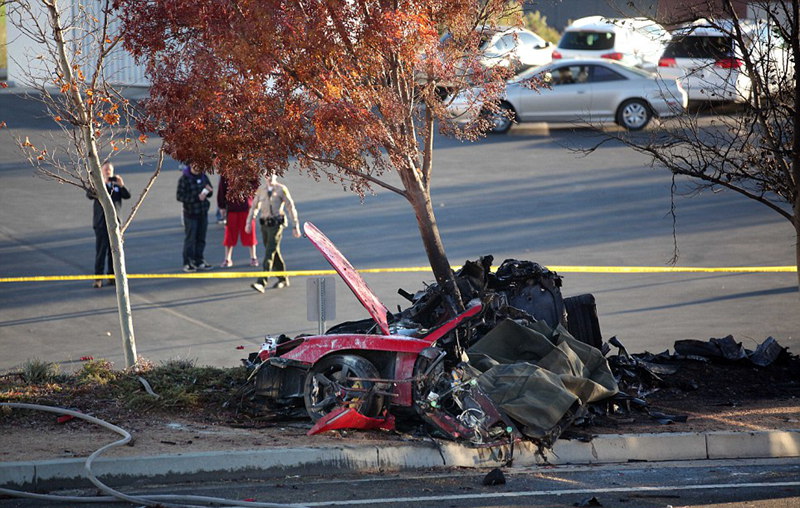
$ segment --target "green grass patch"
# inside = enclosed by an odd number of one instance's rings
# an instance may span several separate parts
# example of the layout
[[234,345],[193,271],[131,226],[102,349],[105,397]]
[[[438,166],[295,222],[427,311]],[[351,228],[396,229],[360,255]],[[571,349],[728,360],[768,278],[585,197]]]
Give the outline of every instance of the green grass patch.
[[[101,359],[87,361],[73,374],[61,374],[56,364],[35,360],[28,361],[20,371],[0,376],[0,402],[20,402],[68,408],[77,408],[85,413],[108,417],[111,421],[124,419],[126,414],[154,412],[185,416],[189,414],[204,415],[213,421],[227,407],[233,407],[247,389],[247,371],[245,367],[228,368],[198,367],[192,361],[174,360],[159,365],[141,364],[135,369],[114,370],[110,362]],[[0,424],[3,419],[0,413]]]

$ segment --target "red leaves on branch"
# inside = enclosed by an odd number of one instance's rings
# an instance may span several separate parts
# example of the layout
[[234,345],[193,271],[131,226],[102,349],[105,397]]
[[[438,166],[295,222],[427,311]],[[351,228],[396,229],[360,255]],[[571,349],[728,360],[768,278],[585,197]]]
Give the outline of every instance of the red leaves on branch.
[[[405,170],[410,160],[418,160],[419,147],[415,138],[422,111],[414,105],[422,99],[441,122],[447,121],[445,108],[431,102],[434,90],[422,90],[416,77],[439,49],[440,28],[467,37],[479,21],[478,12],[499,13],[506,1],[451,0],[390,2],[375,0],[352,2],[325,0],[298,3],[270,0],[116,0],[124,25],[125,47],[146,63],[152,82],[151,97],[146,106],[153,119],[140,130],[154,129],[163,137],[172,156],[214,170],[214,160],[225,162],[230,170],[245,175],[268,168],[281,174],[291,156],[314,175],[320,170],[318,160],[333,162],[332,171],[352,169],[378,175],[389,170]],[[436,67],[436,78],[442,81],[462,79],[463,69],[450,65]],[[355,190],[364,191],[369,183],[359,179]],[[470,47],[463,56],[474,58],[475,48]]]

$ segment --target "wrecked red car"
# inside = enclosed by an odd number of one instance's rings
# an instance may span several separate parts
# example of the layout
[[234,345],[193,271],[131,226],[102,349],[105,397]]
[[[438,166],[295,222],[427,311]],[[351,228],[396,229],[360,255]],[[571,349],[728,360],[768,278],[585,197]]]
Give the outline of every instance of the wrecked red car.
[[507,260],[495,273],[491,272],[491,255],[466,265],[455,274],[463,302],[458,306],[434,284],[415,295],[399,290],[412,304],[407,310],[392,314],[380,301],[353,267],[328,238],[311,223],[304,223],[305,234],[335,269],[369,313],[370,319],[338,324],[322,335],[268,338],[259,352],[252,353],[245,363],[251,368],[256,392],[271,408],[304,407],[315,424],[310,433],[339,428],[392,428],[397,415],[417,415],[445,437],[466,439],[477,445],[519,437],[516,422],[499,409],[478,383],[480,372],[470,365],[467,350],[501,320],[511,319],[523,322],[547,322],[553,327],[566,326],[584,342],[599,345],[601,340],[594,302],[590,294],[563,300],[560,293],[561,277],[535,263]]

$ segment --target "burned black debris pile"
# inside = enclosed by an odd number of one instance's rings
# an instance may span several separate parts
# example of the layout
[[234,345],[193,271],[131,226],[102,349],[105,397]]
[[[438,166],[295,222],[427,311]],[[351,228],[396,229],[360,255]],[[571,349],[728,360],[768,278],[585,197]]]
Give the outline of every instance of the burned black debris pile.
[[736,342],[731,334],[723,338],[711,338],[707,343],[695,340],[686,340],[676,341],[674,347],[676,355],[689,358],[715,360],[738,361],[746,361],[756,366],[765,367],[775,362],[785,351],[773,337],[769,337],[753,350],[749,350],[743,347],[742,343]]
[[338,324],[322,335],[268,338],[258,353],[253,353],[244,363],[253,370],[254,390],[274,410],[303,406],[314,422],[310,434],[342,428],[392,428],[406,419],[421,419],[437,436],[467,441],[478,447],[517,440],[522,434],[548,447],[571,422],[584,413],[587,405],[617,393],[617,384],[604,357],[596,348],[602,343],[593,296],[587,295],[564,299],[561,293],[562,279],[558,274],[532,261],[506,260],[493,272],[491,255],[467,263],[456,272],[452,287],[441,288],[434,284],[414,294],[399,290],[411,303],[408,309],[389,312],[333,243],[311,223],[303,225],[307,236],[336,270],[372,318]]
[[[599,348],[602,341],[593,295],[587,294],[564,299],[561,293],[562,276],[535,262],[512,259],[505,260],[493,274],[491,267],[494,260],[493,256],[485,256],[476,261],[467,261],[455,275],[463,307],[480,300],[484,308],[481,322],[471,330],[475,335],[469,338],[472,343],[484,335],[503,319],[523,320],[529,322],[543,322],[554,328],[560,324],[581,341]],[[434,284],[413,295],[401,289],[399,293],[409,299],[412,305],[397,315],[398,321],[414,323],[427,328],[436,326],[457,312],[455,303],[450,301],[443,290]]]
[[800,357],[793,355],[770,336],[753,350],[746,349],[730,335],[721,339],[712,338],[707,341],[693,340],[680,340],[675,342],[673,352],[630,354],[615,336],[607,343],[618,348],[618,354],[606,357],[620,389],[619,393],[599,403],[590,405],[588,415],[575,423],[582,426],[602,423],[599,419],[607,416],[621,418],[637,413],[645,413],[659,423],[666,424],[687,421],[686,415],[665,414],[650,407],[663,400],[679,400],[688,396],[699,401],[695,410],[702,410],[702,404],[734,406],[741,404],[742,399],[762,399],[766,397],[800,397]]

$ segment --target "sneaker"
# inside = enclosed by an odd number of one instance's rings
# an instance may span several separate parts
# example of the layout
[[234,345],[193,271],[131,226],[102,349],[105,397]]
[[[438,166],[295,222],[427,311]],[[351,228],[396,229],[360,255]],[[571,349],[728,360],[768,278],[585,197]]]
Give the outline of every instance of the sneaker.
[[290,284],[288,280],[284,280],[286,281],[279,281],[275,283],[272,287],[275,289],[280,289],[285,288],[290,286]]
[[265,291],[265,286],[262,284],[257,282],[250,285],[250,287],[260,293],[264,293]]
[[98,280],[93,281],[92,286],[94,288],[101,288],[102,286],[102,280],[100,279],[96,279]]
[[186,272],[194,272],[196,271],[196,267],[195,266],[190,264],[187,264],[183,266],[183,271]]
[[213,269],[213,267],[205,262],[206,261],[203,261],[196,265],[196,269],[201,270],[209,270]]
[[258,258],[251,258],[250,262],[250,266],[255,267],[261,266],[260,265]]
[[233,264],[231,260],[224,260],[220,265],[221,268],[224,268],[233,266]]

